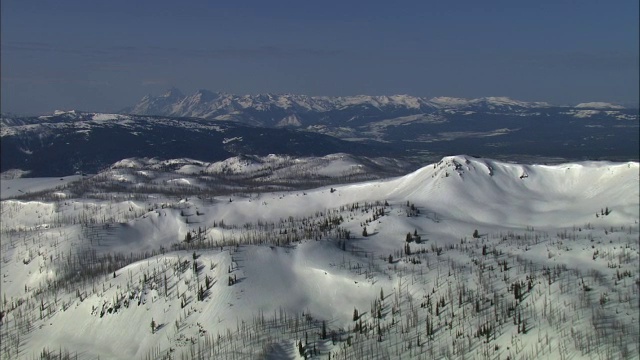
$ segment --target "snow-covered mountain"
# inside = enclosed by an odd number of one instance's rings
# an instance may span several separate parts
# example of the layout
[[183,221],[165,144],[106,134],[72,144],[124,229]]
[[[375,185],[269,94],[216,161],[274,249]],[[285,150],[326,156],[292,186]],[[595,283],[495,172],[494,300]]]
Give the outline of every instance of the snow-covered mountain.
[[[548,108],[553,106],[543,102],[527,102],[515,100],[505,97],[490,97],[475,99],[466,99],[443,97],[437,97],[431,99],[406,95],[376,96],[361,95],[355,96],[341,96],[333,97],[284,94],[234,95],[220,92],[216,93],[206,90],[199,90],[194,94],[186,96],[176,89],[171,89],[157,97],[145,96],[140,102],[124,111],[132,114],[195,117],[218,119],[236,118],[241,121],[257,122],[263,125],[268,125],[280,123],[293,114],[299,116],[306,113],[325,113],[350,111],[363,112],[374,110],[379,112],[398,113],[430,113],[447,110],[488,111],[519,112],[527,109]],[[276,118],[269,122],[250,116],[254,112],[271,112],[284,114],[283,118]],[[294,126],[301,126],[297,122]]]
[[543,102],[527,102],[504,97],[488,97],[473,99],[445,97],[424,98],[407,95],[377,96],[362,95],[333,97],[284,94],[237,95],[200,90],[191,95],[176,99],[177,91],[171,90],[159,97],[145,97],[140,103],[124,112],[152,115],[197,117],[212,121],[231,121],[262,127],[300,129],[332,136],[351,141],[374,141],[396,145],[411,153],[428,151],[443,155],[459,151],[490,157],[505,156],[500,149],[509,148],[511,153],[565,157],[569,159],[589,159],[600,158],[595,149],[605,149],[624,156],[615,159],[636,159],[640,149],[638,128],[640,117],[637,109],[628,109],[609,103],[583,103],[576,106],[558,106]]
[[[637,162],[583,162],[554,165],[524,165],[460,155],[449,156],[398,178],[283,192],[252,192],[210,197],[206,191],[211,175],[226,168],[235,173],[254,172],[259,159],[236,158],[209,164],[179,160],[163,167],[151,160],[127,159],[94,176],[33,181],[27,179],[1,180],[1,189],[35,187],[39,192],[1,201],[2,299],[0,306],[0,353],[3,358],[138,359],[258,358],[277,359],[328,358],[336,359],[543,358],[563,359],[632,358],[638,357],[640,258],[639,227],[640,211]],[[295,160],[274,157],[273,164]]]
[[[173,88],[158,97],[147,95],[131,108],[124,109],[123,112],[135,114],[209,118],[210,119],[227,119],[234,118],[240,121],[256,122],[262,125],[271,125],[279,123],[288,116],[315,113],[330,113],[350,111],[355,113],[373,111],[394,114],[399,112],[404,114],[435,113],[449,110],[458,111],[516,113],[547,110],[556,108],[599,109],[624,110],[623,106],[602,102],[581,103],[574,107],[553,105],[546,102],[529,102],[516,100],[506,97],[487,97],[472,99],[445,97],[426,98],[407,95],[375,96],[364,95],[350,96],[314,96],[287,94],[238,95],[200,90],[191,95],[185,96],[178,90]],[[268,121],[257,116],[255,112],[267,112],[275,114],[283,114],[282,118],[273,118]]]
[[401,107],[413,109],[429,108],[431,104],[424,99],[406,95],[384,96],[362,96],[334,97],[281,94],[236,95],[219,92],[213,92],[206,90],[199,90],[190,96],[184,96],[176,89],[172,89],[157,97],[146,96],[138,103],[127,111],[134,114],[197,117],[211,118],[222,113],[232,113],[236,111],[255,110],[253,111],[284,110],[294,112],[324,112],[343,109],[353,106],[366,106],[381,109],[388,107]]
[[174,112],[175,104],[181,101],[185,98],[184,94],[176,88],[171,88],[161,95],[154,97],[148,95],[142,98],[134,107],[130,113],[139,114],[160,115]]

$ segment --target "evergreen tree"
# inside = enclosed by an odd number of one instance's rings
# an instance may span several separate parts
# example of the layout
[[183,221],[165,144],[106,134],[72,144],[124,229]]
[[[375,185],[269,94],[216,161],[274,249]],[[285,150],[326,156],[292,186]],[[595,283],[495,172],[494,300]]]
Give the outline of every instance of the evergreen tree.
[[472,236],[474,237],[472,238],[478,238],[480,237],[477,229],[475,229]]
[[410,246],[408,243],[405,246],[405,253],[407,256],[411,255],[411,251]]
[[367,237],[368,235],[366,227],[364,227],[362,234],[363,237]]

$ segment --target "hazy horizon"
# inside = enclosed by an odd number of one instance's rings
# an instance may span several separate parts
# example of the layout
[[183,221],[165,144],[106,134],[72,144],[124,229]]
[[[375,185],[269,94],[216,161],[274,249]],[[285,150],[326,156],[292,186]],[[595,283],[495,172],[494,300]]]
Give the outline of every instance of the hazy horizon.
[[509,2],[478,3],[469,1],[454,4],[405,2],[392,5],[376,2],[363,6],[333,2],[314,4],[284,1],[273,5],[253,1],[241,4],[210,4],[206,2],[173,3],[168,1],[91,3],[69,0],[60,3],[2,1],[1,82],[2,113],[40,114],[59,109],[113,112],[134,104],[146,94],[158,95],[174,85],[188,95],[200,89],[238,94],[279,93],[332,96],[405,94],[430,98],[438,96],[469,98],[504,96],[523,101],[543,101],[559,105],[598,101],[637,107],[639,94],[638,1],[622,1],[604,6],[599,2],[540,2],[533,4],[516,4]]

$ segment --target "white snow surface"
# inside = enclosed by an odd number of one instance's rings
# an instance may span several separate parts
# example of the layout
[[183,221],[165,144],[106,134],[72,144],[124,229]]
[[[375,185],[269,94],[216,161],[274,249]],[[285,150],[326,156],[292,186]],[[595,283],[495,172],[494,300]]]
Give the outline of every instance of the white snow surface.
[[44,178],[28,178],[6,179],[0,179],[0,198],[4,199],[21,195],[59,188],[81,178],[81,175],[72,175],[72,176]]
[[[238,358],[299,358],[297,344],[307,334],[313,341],[305,350],[318,346],[321,357],[343,355],[347,358],[382,358],[386,350],[390,358],[454,358],[456,331],[464,333],[463,343],[473,343],[464,356],[473,358],[488,350],[500,358],[544,357],[595,358],[609,346],[601,341],[588,352],[571,339],[574,332],[588,337],[601,315],[625,330],[626,341],[638,338],[638,276],[639,163],[585,162],[548,166],[512,164],[460,155],[445,158],[402,177],[300,191],[219,198],[214,201],[169,196],[146,200],[63,199],[55,202],[7,200],[2,201],[2,293],[8,300],[3,303],[3,357],[32,359],[46,349],[66,349],[84,359],[180,358],[204,349],[206,341],[215,340],[219,353],[208,353],[214,359],[231,350]],[[171,251],[171,246],[202,228],[208,240],[260,238],[259,231],[243,224],[275,224],[273,234],[309,225],[301,220],[318,221],[331,214],[345,218],[341,226],[352,233],[345,252],[336,237],[304,238],[285,246],[266,245],[217,246],[197,251],[197,272],[191,265],[193,251]],[[80,285],[56,293],[36,292],[63,273],[63,259],[82,249],[94,249],[96,254],[158,252]],[[527,323],[527,334],[515,330],[515,312],[497,327],[499,331],[489,344],[471,334],[496,315],[500,304],[517,305]],[[346,334],[337,342],[319,339],[320,325],[295,332],[293,319],[303,313],[326,322],[330,330],[350,329],[351,342],[368,344],[361,349],[347,346]],[[508,290],[513,282],[531,274],[537,273],[532,290],[517,302]],[[415,232],[423,238],[422,244],[410,243],[413,251],[428,250],[415,265],[402,252],[407,232]],[[289,327],[269,332],[268,327],[253,327],[259,317],[273,318],[286,313],[290,315]],[[185,173],[216,166],[239,171],[255,165],[232,158],[224,164],[190,164]],[[10,188],[52,188],[55,179],[14,179]],[[345,155],[336,155],[339,159],[321,171],[335,175],[354,165]],[[364,203],[388,202],[384,216],[371,220],[373,208],[364,211]],[[368,336],[354,331],[353,308],[359,309],[361,321],[372,329]],[[611,345],[619,356],[625,347],[633,358],[639,349],[631,340]],[[563,265],[570,270],[549,285],[543,268],[558,272]],[[458,290],[487,296],[480,303],[470,298],[458,304]],[[207,276],[214,282],[201,302],[195,298]],[[369,310],[384,291],[380,320]],[[601,339],[610,339],[616,328],[598,324]],[[424,332],[429,318],[437,324],[431,341]],[[137,160],[125,160],[117,166],[137,169]],[[431,312],[441,297],[447,303],[438,314]],[[407,201],[415,205],[421,213],[410,216]],[[629,270],[630,276],[614,282],[617,273]],[[488,289],[493,287],[510,301],[504,302]],[[572,293],[570,289],[587,286],[590,292]],[[378,323],[386,330],[379,338],[375,329]],[[482,256],[483,245],[497,253]],[[502,261],[507,260],[510,270],[502,272]],[[186,270],[178,270],[178,263],[186,261]],[[599,215],[603,207],[611,210],[609,215]],[[273,161],[297,161],[274,156]],[[470,238],[476,228],[482,237]],[[360,236],[364,226],[370,236]],[[348,209],[359,202],[360,210]],[[86,226],[71,219],[84,219]],[[570,238],[558,239],[564,231]],[[395,263],[386,261],[392,253]],[[419,323],[411,325],[414,314]],[[13,327],[24,323],[22,330]]]
[[577,108],[581,108],[600,109],[624,109],[624,107],[623,106],[605,102],[584,102],[586,103],[581,103],[574,106]]

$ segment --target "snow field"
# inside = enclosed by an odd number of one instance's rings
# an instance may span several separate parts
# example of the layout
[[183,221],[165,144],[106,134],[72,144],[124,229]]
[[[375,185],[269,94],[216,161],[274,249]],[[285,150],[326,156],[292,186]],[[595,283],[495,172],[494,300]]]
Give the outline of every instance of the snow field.
[[[31,358],[46,349],[55,352],[61,348],[80,358],[225,358],[299,358],[299,341],[308,356],[354,358],[596,358],[600,357],[631,358],[637,355],[639,258],[638,229],[638,164],[594,162],[549,166],[509,164],[457,155],[395,179],[325,187],[307,191],[265,193],[244,197],[222,197],[211,200],[154,195],[145,200],[65,199],[54,202],[7,200],[2,202],[2,357]],[[85,269],[78,275],[68,270]],[[323,321],[327,335],[322,337]]]

